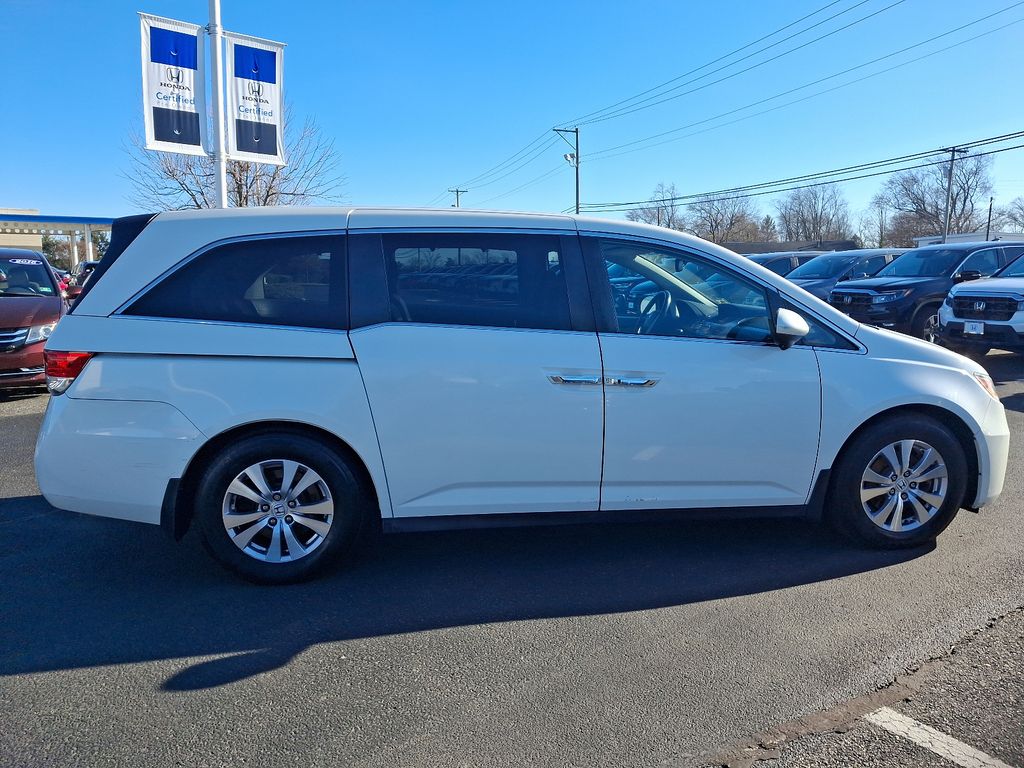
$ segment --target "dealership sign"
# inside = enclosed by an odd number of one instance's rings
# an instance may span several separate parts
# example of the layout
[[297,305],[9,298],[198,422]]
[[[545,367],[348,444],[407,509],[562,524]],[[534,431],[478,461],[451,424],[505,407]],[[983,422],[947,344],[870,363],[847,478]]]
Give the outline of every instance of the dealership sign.
[[284,45],[226,31],[228,73],[227,93],[228,97],[227,139],[228,157],[235,160],[285,165],[283,140],[284,122],[282,90]]
[[205,155],[207,120],[205,100],[204,45],[199,36],[201,27],[195,25],[140,13],[141,29],[143,98],[146,148],[195,155]]

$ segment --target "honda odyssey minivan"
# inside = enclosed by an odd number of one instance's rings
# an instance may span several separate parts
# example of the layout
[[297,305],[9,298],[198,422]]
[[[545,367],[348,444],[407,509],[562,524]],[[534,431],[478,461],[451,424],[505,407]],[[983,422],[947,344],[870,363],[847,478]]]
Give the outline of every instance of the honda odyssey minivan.
[[[108,252],[45,348],[50,400],[35,450],[37,481],[48,502],[61,509],[162,525],[176,539],[194,527],[217,560],[251,580],[278,584],[305,578],[342,559],[365,530],[407,531],[449,527],[702,515],[793,516],[826,520],[847,535],[873,547],[911,547],[933,540],[963,507],[976,510],[1000,495],[1006,466],[1009,428],[990,378],[978,364],[940,347],[859,323],[754,262],[693,236],[641,224],[557,215],[361,208],[270,208],[171,212],[117,220]],[[617,301],[613,281],[630,279],[632,301]],[[689,267],[675,274],[662,265],[681,263]]]
[[43,387],[46,382],[43,353],[44,344],[65,311],[66,303],[62,296],[54,273],[43,254],[32,250],[13,248],[0,248],[0,390],[28,387]]

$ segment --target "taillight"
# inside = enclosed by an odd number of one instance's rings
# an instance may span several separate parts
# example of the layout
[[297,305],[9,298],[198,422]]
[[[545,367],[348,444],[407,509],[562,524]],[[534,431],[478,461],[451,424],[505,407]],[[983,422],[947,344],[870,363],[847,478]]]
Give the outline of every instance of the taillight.
[[82,371],[94,354],[85,352],[71,352],[44,350],[45,369],[47,380],[47,386],[51,394],[58,395],[66,391],[71,384]]

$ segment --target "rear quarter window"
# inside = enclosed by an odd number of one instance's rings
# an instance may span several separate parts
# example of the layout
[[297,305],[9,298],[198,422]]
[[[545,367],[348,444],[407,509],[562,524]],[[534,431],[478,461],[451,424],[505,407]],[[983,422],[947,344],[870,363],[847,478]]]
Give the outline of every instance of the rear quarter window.
[[345,237],[338,235],[309,235],[290,237],[263,237],[216,246],[196,257],[164,278],[125,310],[125,315],[332,329],[345,329],[348,323],[345,253]]

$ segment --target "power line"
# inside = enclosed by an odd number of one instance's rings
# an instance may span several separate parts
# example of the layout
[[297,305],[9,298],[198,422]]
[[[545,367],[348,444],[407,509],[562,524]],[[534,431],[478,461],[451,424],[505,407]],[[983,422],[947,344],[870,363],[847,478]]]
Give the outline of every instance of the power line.
[[[700,66],[637,94],[600,109],[591,112],[560,124],[564,126],[578,123],[594,116],[608,111],[660,89],[678,80],[707,68],[778,34],[783,31],[812,17],[837,4],[843,0],[834,0],[822,7],[774,31]],[[865,3],[861,2],[836,15],[848,12]],[[798,35],[815,27],[809,27],[794,34]],[[791,38],[786,38],[775,43],[776,46]],[[818,24],[824,23],[836,17],[832,16]]]
[[914,44],[846,69],[714,116],[649,136],[591,152],[590,160],[604,159],[650,148],[738,122],[836,90],[888,72],[973,41],[1024,21],[1020,19],[956,43],[950,46],[907,61],[809,96],[708,129],[626,152],[610,153],[660,138],[737,113],[841,76],[904,53],[961,31],[1024,4],[1022,0],[1000,10]]
[[[587,212],[604,212],[628,210],[632,208],[672,202],[679,202],[698,198],[710,202],[721,202],[773,194],[864,179],[911,170],[949,163],[947,157],[943,159],[925,163],[824,181],[771,189],[720,197],[713,197],[714,193],[702,193],[641,201],[614,203],[588,204],[584,206]],[[1023,148],[1024,143],[1012,146],[981,152],[973,153],[972,157],[981,157]],[[929,154],[933,156],[950,150],[946,149],[932,150]],[[765,185],[750,185],[751,189]],[[958,149],[969,145],[957,145]],[[1020,136],[1022,133],[1009,135]],[[736,190],[748,189],[740,187]]]
[[[664,94],[650,97],[629,108],[624,108],[608,114],[579,123],[581,126],[625,116],[703,90],[751,71],[841,32],[889,10],[901,4],[907,0],[896,0],[891,4],[820,36],[735,72],[685,91],[661,98]],[[665,92],[669,93],[732,66],[729,64],[692,80],[680,84]]]
[[515,188],[482,201],[477,206],[481,206],[494,201],[505,197],[542,181],[551,176],[555,173],[562,170],[566,166],[560,165],[553,168],[541,175]]
[[[657,90],[683,77],[706,68],[748,48],[772,37],[838,4],[841,0],[833,0],[815,11],[735,50],[660,85],[598,111],[602,112]],[[530,150],[548,134],[544,132],[520,150],[486,171],[462,182],[458,186],[481,186],[478,182],[509,168],[517,159]],[[864,4],[870,0],[862,0],[849,8],[782,40],[775,42],[771,48],[782,43],[796,35],[802,34],[838,16],[846,13]],[[430,201],[434,203],[443,198],[446,193],[442,192]],[[592,112],[584,117],[589,117],[598,113]],[[506,174],[498,178],[504,178],[510,174]],[[500,179],[492,179],[489,183]],[[749,55],[756,55],[759,51]]]

